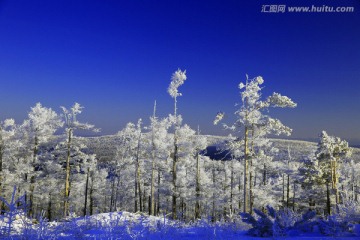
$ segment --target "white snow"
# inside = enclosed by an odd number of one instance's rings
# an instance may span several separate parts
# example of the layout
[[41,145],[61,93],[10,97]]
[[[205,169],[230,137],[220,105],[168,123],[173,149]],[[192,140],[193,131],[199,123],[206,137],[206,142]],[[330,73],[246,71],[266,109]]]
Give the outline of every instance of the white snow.
[[[200,221],[195,223],[182,223],[170,220],[164,217],[158,217],[126,212],[114,212],[112,213],[102,213],[87,217],[69,218],[63,221],[57,222],[46,222],[34,223],[22,214],[16,215],[15,219],[12,223],[11,236],[1,236],[1,239],[100,239],[242,239],[246,240],[267,239],[285,239],[302,240],[307,239],[311,240],[332,239],[335,237],[326,237],[317,232],[278,238],[264,238],[247,236],[245,228],[243,224],[227,223],[220,223],[212,224],[204,221]],[[6,223],[7,219],[4,216],[0,222],[0,227],[2,231],[7,227]],[[340,240],[360,239],[360,237],[348,236],[350,237],[336,237],[335,239]],[[360,233],[360,225],[355,225],[355,232]]]

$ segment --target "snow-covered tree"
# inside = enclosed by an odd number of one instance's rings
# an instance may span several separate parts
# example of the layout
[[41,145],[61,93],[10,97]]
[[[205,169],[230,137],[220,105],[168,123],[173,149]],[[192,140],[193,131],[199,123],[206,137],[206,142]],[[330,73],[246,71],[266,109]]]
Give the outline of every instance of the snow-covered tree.
[[[115,161],[110,173],[110,178],[112,182],[111,193],[111,198],[110,202],[111,210],[115,208],[118,198],[119,197],[124,200],[121,202],[123,209],[127,203],[126,209],[130,209],[130,202],[133,202],[133,211],[137,212],[138,210],[143,211],[143,188],[142,171],[143,167],[142,158],[144,154],[144,146],[143,139],[144,135],[142,132],[142,121],[140,118],[136,124],[129,122],[125,128],[117,133],[117,137],[119,138],[119,142],[117,149]],[[122,196],[117,196],[119,194],[118,191],[122,191]],[[124,192],[121,190],[127,190]]]
[[[150,191],[150,209],[149,214],[154,216],[156,212],[155,203],[156,205],[155,194],[155,188],[156,188],[155,184],[156,178],[158,179],[157,188],[160,189],[160,180],[161,170],[165,160],[169,155],[169,137],[168,130],[171,124],[168,118],[160,119],[156,116],[156,102],[155,102],[153,115],[150,119],[150,125],[147,129],[150,131],[149,148],[149,152],[151,152],[151,168]],[[159,195],[159,189],[158,194],[157,206],[161,205],[160,204]],[[158,175],[157,177],[155,176],[156,170]]]
[[87,123],[82,123],[77,120],[77,116],[82,112],[83,108],[79,103],[75,103],[70,109],[64,108],[66,107],[61,107],[63,114],[64,121],[65,125],[66,141],[66,147],[67,151],[66,158],[66,168],[65,185],[64,198],[65,196],[64,203],[64,215],[65,217],[69,215],[69,207],[70,183],[70,177],[71,169],[70,165],[71,157],[71,152],[73,145],[73,135],[75,130],[88,130],[98,132],[99,130],[92,125]]
[[174,115],[176,118],[177,114],[177,97],[182,96],[182,95],[178,90],[178,89],[184,82],[187,78],[186,73],[186,69],[185,71],[181,71],[179,68],[178,70],[174,72],[171,78],[171,82],[168,88],[168,92],[171,97],[174,98]]
[[324,131],[322,131],[318,145],[316,153],[316,157],[318,161],[318,165],[322,172],[321,179],[325,185],[327,194],[327,213],[331,215],[331,210],[330,185],[335,197],[335,202],[336,204],[340,203],[338,186],[339,180],[339,166],[342,160],[347,157],[351,155],[351,150],[349,147],[347,142],[337,137],[330,136]]
[[201,182],[203,178],[203,174],[202,173],[200,163],[201,165],[201,160],[205,161],[206,160],[201,157],[201,151],[203,151],[207,146],[207,141],[206,137],[202,136],[200,136],[200,131],[198,128],[197,134],[195,138],[193,143],[194,149],[194,153],[196,161],[196,167],[195,188],[196,193],[195,198],[196,199],[195,206],[195,219],[200,219],[201,217],[201,204],[200,204],[203,193],[202,192],[201,186]]
[[50,108],[42,107],[41,103],[37,103],[31,110],[28,115],[28,119],[24,123],[25,127],[27,127],[29,132],[29,139],[32,151],[32,172],[30,180],[29,216],[32,216],[34,209],[33,203],[34,199],[34,192],[36,177],[36,166],[38,163],[38,156],[39,146],[45,143],[54,135],[58,128],[62,127],[63,123],[57,113]]
[[171,82],[169,87],[168,88],[168,92],[170,96],[174,99],[174,114],[172,118],[175,129],[174,134],[174,146],[173,159],[172,174],[173,178],[172,181],[173,185],[172,202],[172,217],[173,219],[177,219],[176,209],[177,207],[177,189],[176,185],[177,181],[177,172],[178,150],[178,136],[177,138],[178,132],[177,134],[178,129],[181,124],[181,117],[177,117],[177,97],[182,96],[182,95],[178,90],[179,86],[181,86],[187,78],[186,75],[186,70],[182,72],[179,68],[178,70],[174,72],[171,78]]
[[[5,178],[4,170],[8,167],[4,165],[7,159],[10,152],[9,152],[12,141],[11,140],[15,133],[15,128],[16,128],[14,119],[7,119],[3,122],[0,122],[0,196],[5,198],[4,193],[4,186],[5,181],[4,176]],[[2,213],[3,207],[3,203],[0,203],[0,214]]]
[[[268,141],[266,141],[265,136],[273,134],[278,135],[283,134],[290,135],[291,129],[282,124],[280,120],[272,118],[266,114],[269,108],[276,107],[284,108],[289,107],[296,107],[296,104],[289,98],[278,93],[274,93],[264,100],[261,100],[261,86],[264,81],[261,76],[251,79],[246,76],[246,82],[239,84],[240,93],[242,102],[241,107],[235,112],[237,119],[233,125],[229,126],[225,125],[226,128],[230,129],[239,134],[239,137],[231,143],[230,148],[236,158],[243,157],[244,161],[244,176],[243,211],[248,212],[252,204],[250,198],[252,194],[251,191],[252,186],[253,174],[249,169],[253,165],[253,160],[256,155],[256,149],[260,149],[265,146],[269,147]],[[220,115],[218,114],[214,122],[216,125],[224,115],[222,112]]]

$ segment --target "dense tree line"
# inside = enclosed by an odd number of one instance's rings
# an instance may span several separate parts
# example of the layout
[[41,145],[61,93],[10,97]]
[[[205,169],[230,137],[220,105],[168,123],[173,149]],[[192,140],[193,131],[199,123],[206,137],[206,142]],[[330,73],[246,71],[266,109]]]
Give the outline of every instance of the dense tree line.
[[[86,139],[79,136],[82,131],[99,131],[93,125],[77,120],[84,108],[77,102],[70,108],[61,107],[61,114],[38,103],[30,109],[27,119],[17,125],[13,119],[7,119],[0,123],[0,196],[10,198],[14,186],[17,186],[17,195],[25,195],[27,214],[32,217],[44,216],[51,220],[66,217],[73,213],[79,215],[91,215],[96,213],[122,210],[147,213],[151,215],[166,215],[186,221],[203,218],[209,218],[215,221],[223,219],[227,220],[239,212],[247,212],[251,214],[254,208],[265,210],[266,205],[270,204],[277,208],[290,208],[294,210],[314,209],[320,214],[330,214],[334,206],[350,199],[354,201],[358,200],[358,187],[360,178],[359,163],[351,158],[351,149],[346,141],[329,135],[324,131],[320,134],[317,149],[306,156],[296,155],[297,150],[289,147],[284,152],[277,149],[270,140],[269,136],[285,134],[290,135],[292,130],[268,114],[273,107],[286,108],[296,107],[296,103],[286,96],[274,93],[263,100],[261,92],[264,81],[260,76],[253,79],[246,78],[246,82],[239,85],[241,100],[234,125],[222,125],[234,133],[216,143],[220,151],[224,152],[228,155],[226,159],[215,160],[206,155],[206,149],[210,144],[208,138],[184,123],[177,105],[178,98],[182,94],[177,90],[187,79],[185,71],[177,70],[172,76],[168,92],[174,100],[174,113],[164,117],[157,116],[155,101],[153,114],[145,124],[140,118],[136,123],[129,123],[114,136],[114,144],[106,147],[114,148],[115,155],[108,155],[88,147]],[[218,124],[226,114],[219,112],[213,124]],[[4,204],[0,204],[1,210],[6,210]]]

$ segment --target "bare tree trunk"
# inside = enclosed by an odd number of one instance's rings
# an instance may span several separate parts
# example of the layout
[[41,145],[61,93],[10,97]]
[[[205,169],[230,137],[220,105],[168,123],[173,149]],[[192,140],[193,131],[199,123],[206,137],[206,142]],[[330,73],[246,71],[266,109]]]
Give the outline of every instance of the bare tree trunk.
[[139,158],[140,152],[140,148],[141,132],[140,132],[138,140],[138,143],[136,155],[136,161],[135,166],[136,164],[135,171],[136,171],[135,176],[135,212],[137,212],[137,198],[139,198],[139,202],[140,212],[144,211],[143,210],[142,205],[142,198],[141,183],[140,178],[141,180],[140,173],[141,175],[140,168]]
[[93,185],[93,178],[92,176],[90,191],[90,207],[89,205],[90,209],[90,215],[93,215],[94,211],[93,213],[94,202],[93,189],[94,186]]
[[253,190],[253,186],[255,186],[255,184],[253,181],[253,176],[254,174],[253,169],[253,165],[254,147],[254,141],[255,135],[254,130],[255,132],[254,125],[255,124],[252,124],[251,131],[251,148],[250,152],[251,156],[249,156],[249,163],[250,167],[249,174],[249,205],[250,203],[249,209],[249,213],[251,214],[253,213],[254,197]]
[[[290,173],[288,172],[287,175],[287,199],[286,204],[287,208],[289,208],[290,202],[290,196],[289,198],[290,194]],[[290,146],[288,144],[288,160],[287,164],[288,170],[289,172],[290,168],[290,161],[292,161],[292,158],[290,150]],[[295,185],[295,180],[294,182],[294,187]],[[295,189],[293,190],[295,191]],[[295,192],[293,193],[295,194]]]
[[215,222],[216,221],[215,210],[215,170],[214,161],[216,160],[212,160],[213,162],[212,173],[213,187],[212,202],[212,222]]
[[327,213],[330,217],[331,213],[331,206],[330,193],[329,184],[327,181],[326,185],[326,189],[327,203],[326,201],[327,205],[326,203],[327,209],[326,208],[327,212]]
[[157,188],[158,186],[157,195],[157,211],[156,215],[159,215],[160,211],[160,183],[161,179],[160,172],[160,168],[158,168],[158,184]]
[[357,186],[357,185],[355,185],[355,201],[358,201]]
[[173,157],[172,176],[172,183],[173,187],[172,200],[172,217],[173,219],[177,219],[177,189],[176,185],[177,175],[177,170],[178,152],[177,133],[178,126],[177,113],[177,99],[175,96],[174,101],[174,113],[175,121],[174,142],[174,152]]
[[285,178],[283,173],[282,176],[282,204],[284,208],[285,202]]
[[296,185],[295,181],[294,180],[293,194],[293,211],[295,211],[295,199]]
[[[240,173],[238,181],[238,186],[239,196],[241,192],[241,182],[242,174]],[[241,208],[241,199],[240,198],[242,197],[239,197],[238,206],[239,211]]]
[[231,171],[230,186],[230,208],[229,206],[230,210],[230,214],[233,214],[234,209],[233,208],[233,194],[234,178],[234,172],[233,161],[235,160],[232,160],[231,163]]
[[134,205],[134,211],[135,213],[138,212],[138,190],[137,175],[137,171],[135,171],[135,190]]
[[115,181],[115,177],[112,177],[111,182],[112,180],[111,185],[111,189],[110,204],[110,212],[113,212],[114,210],[115,201],[117,200],[115,200],[116,192]]
[[196,197],[195,210],[195,219],[200,219],[200,185],[200,167],[199,158],[199,154],[197,151],[196,158],[196,194],[195,199]]
[[223,161],[224,169],[224,175],[223,190],[223,194],[225,202],[223,209],[223,215],[225,220],[227,213],[226,206],[228,202],[227,193],[228,186],[227,185],[227,176],[226,167],[226,163],[227,162]]
[[176,185],[177,177],[177,161],[178,149],[176,133],[175,131],[174,138],[174,154],[173,158],[172,175],[173,192],[172,195],[172,219],[177,219],[177,189]]
[[247,186],[248,182],[248,158],[249,154],[248,145],[248,127],[245,127],[245,146],[244,163],[244,184],[243,199],[244,201],[243,212],[247,213],[248,211],[248,197],[249,199]]
[[287,174],[287,198],[286,205],[288,209],[289,207],[289,203],[290,205],[289,201],[290,203],[290,176],[291,175]]
[[[5,149],[4,144],[2,136],[2,129],[0,125],[0,196],[3,197],[4,197],[3,194],[3,159],[4,147]],[[1,200],[0,202],[0,212],[1,216],[3,214],[5,209],[4,208],[4,204]]]
[[51,193],[49,193],[49,198],[47,212],[47,217],[50,222],[52,219],[52,213],[51,215],[52,209],[52,204]]
[[[150,193],[149,206],[150,212],[149,210],[149,215],[155,215],[155,167],[156,149],[154,131],[155,131],[152,127],[152,137],[151,141],[152,145],[152,150],[151,154],[152,158],[151,180],[151,186]],[[156,100],[154,104],[153,117],[155,121],[156,118]]]
[[263,185],[266,185],[267,177],[267,168],[265,163],[264,162],[263,169]]
[[150,188],[151,193],[149,203],[150,208],[149,215],[155,215],[155,155],[154,151],[155,151],[154,147],[155,147],[153,143],[152,163],[151,178],[151,190]]
[[[117,211],[118,205],[119,192],[120,186],[120,176],[121,175],[117,176],[117,181],[115,190],[114,199],[114,207],[115,211]],[[93,186],[94,185],[91,185],[91,189]],[[91,178],[92,180],[92,177]]]
[[142,199],[143,197],[142,202],[143,206],[142,207],[143,212],[147,211],[146,210],[146,193],[144,185],[143,187],[143,192]]
[[85,187],[85,199],[84,204],[83,215],[86,216],[87,214],[87,204],[88,196],[89,180],[89,167],[87,170],[86,182]]
[[65,196],[64,203],[64,217],[67,217],[69,214],[69,204],[70,186],[70,165],[71,149],[72,135],[72,131],[74,131],[70,128],[69,130],[68,128],[68,134],[67,149],[66,168],[65,188],[65,193],[64,198]]
[[339,159],[337,157],[336,160],[334,162],[334,167],[333,172],[334,170],[333,177],[334,175],[333,184],[333,188],[335,191],[335,198],[336,204],[339,204],[340,202],[340,198],[339,194],[338,185],[337,186],[339,176],[337,172],[338,167],[337,164]]
[[253,210],[254,201],[253,188],[254,184],[253,183],[253,176],[252,163],[252,159],[249,159],[250,166],[249,177],[249,201],[250,205],[249,209],[249,213],[252,214]]
[[35,165],[37,160],[38,148],[38,138],[39,137],[35,136],[34,141],[33,158],[32,167],[33,172],[31,177],[30,180],[30,188],[29,205],[29,211],[28,215],[29,217],[33,217],[34,209],[34,203],[33,205],[34,198],[35,180],[35,176],[34,176],[36,169],[35,170]]

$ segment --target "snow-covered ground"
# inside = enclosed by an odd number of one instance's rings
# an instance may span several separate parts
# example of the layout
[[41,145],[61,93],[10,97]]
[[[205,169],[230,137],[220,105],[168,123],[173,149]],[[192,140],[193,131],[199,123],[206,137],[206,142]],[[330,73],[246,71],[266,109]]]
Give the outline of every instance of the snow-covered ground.
[[[8,219],[3,217],[0,225],[2,234],[0,239],[182,239],[243,239],[247,240],[266,239],[266,238],[248,236],[246,230],[247,226],[243,223],[239,222],[235,223],[221,223],[211,224],[205,221],[201,221],[194,223],[185,223],[169,220],[163,217],[146,216],[142,214],[137,214],[126,212],[116,212],[112,213],[104,213],[95,215],[88,217],[73,217],[57,222],[52,222],[42,221],[34,223],[25,217],[20,215],[16,216],[11,224],[10,235],[7,235],[8,227]],[[360,228],[358,224],[354,229],[354,233],[339,237],[329,236],[323,236],[317,231],[310,233],[298,233],[284,237],[271,237],[271,239],[292,239],[296,240],[303,239],[312,239],[316,240],[325,239],[337,239],[342,240],[359,239]]]

